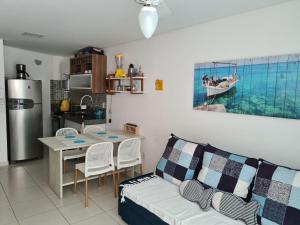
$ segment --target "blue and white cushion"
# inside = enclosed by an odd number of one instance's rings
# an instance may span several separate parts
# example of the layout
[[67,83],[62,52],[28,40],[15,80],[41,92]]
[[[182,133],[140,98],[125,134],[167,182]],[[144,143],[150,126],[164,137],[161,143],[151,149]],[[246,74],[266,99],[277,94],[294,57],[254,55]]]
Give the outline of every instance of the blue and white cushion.
[[254,187],[253,189],[252,200],[255,200],[259,202],[261,206],[259,213],[259,217],[262,225],[293,225],[300,224],[300,171],[272,164],[264,160],[259,167],[255,181]]
[[253,158],[249,158],[230,153],[216,148],[210,145],[207,145],[202,164],[202,168],[198,176],[198,180],[209,187],[215,188],[222,191],[232,193],[242,198],[247,198],[249,192],[249,188],[255,176],[258,166],[258,160]]
[[191,179],[196,178],[198,174],[202,164],[203,155],[205,147],[203,144],[199,144],[187,141],[177,137],[172,134],[168,141],[166,148],[162,156],[157,165],[156,170],[156,174],[161,177],[177,185],[180,185],[182,181]]

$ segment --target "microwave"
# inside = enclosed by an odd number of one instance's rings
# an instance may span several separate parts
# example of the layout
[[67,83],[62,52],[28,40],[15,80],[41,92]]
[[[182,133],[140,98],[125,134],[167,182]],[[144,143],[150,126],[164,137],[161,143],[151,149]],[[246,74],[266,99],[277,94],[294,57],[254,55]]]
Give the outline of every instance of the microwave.
[[70,75],[69,82],[69,86],[70,90],[91,90],[92,88],[92,74],[78,74],[74,75]]

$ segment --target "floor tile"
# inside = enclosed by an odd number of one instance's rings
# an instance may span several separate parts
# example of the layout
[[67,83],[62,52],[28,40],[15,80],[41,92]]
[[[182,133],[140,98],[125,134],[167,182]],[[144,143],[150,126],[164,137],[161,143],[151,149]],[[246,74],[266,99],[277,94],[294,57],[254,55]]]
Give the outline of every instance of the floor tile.
[[49,178],[48,173],[48,169],[46,170],[42,168],[38,168],[31,171],[32,170],[27,170],[28,172],[36,183],[40,185],[48,185],[48,180]]
[[63,192],[63,199],[59,199],[57,195],[55,194],[50,195],[48,196],[52,202],[53,202],[56,207],[61,207],[66,206],[68,205],[82,202],[84,200],[84,196],[81,192],[73,193],[73,191],[69,190]]
[[95,202],[97,206],[98,206],[105,211],[111,210],[117,208],[117,198],[115,198],[113,193],[109,193],[109,194],[102,195],[100,194],[95,194],[90,196],[90,199]]
[[[109,181],[105,182],[104,186],[102,183],[99,187],[98,181],[96,180],[90,180],[88,184],[88,189],[89,195],[92,194],[104,194],[113,193],[113,186],[112,182]],[[84,187],[83,183],[78,186],[78,190],[84,193]]]
[[36,199],[44,198],[46,197],[45,195],[40,188],[36,185],[36,186],[29,187],[21,189],[17,189],[16,187],[12,189],[6,190],[5,191],[7,195],[8,199],[11,203],[22,202],[27,201],[25,202],[29,202]]
[[20,221],[20,225],[42,225],[68,225],[67,221],[66,221],[60,213],[59,211],[55,210],[54,211],[50,211],[45,213],[39,214]]
[[6,225],[8,224],[17,222],[17,221],[11,208],[9,207],[11,206],[3,206],[5,207],[0,207],[0,225]]
[[59,208],[59,209],[63,215],[67,220],[70,223],[74,223],[85,220],[91,217],[103,212],[103,210],[99,208],[96,204],[91,201],[89,201],[89,205],[86,209],[84,206],[83,202],[78,203],[67,206],[66,206]]
[[9,206],[9,203],[5,193],[3,190],[1,184],[0,186],[0,207],[7,206]]
[[93,180],[89,181],[89,207],[84,209],[84,188],[83,183],[78,184],[78,192],[73,194],[73,186],[64,187],[64,197],[62,200],[57,197],[48,185],[48,159],[24,162],[0,168],[0,225],[37,225],[41,224],[46,225],[65,225],[69,224],[88,225],[126,225],[117,214],[117,200],[113,195],[113,183],[112,176],[107,176],[104,184],[99,185],[97,180]]
[[9,206],[9,203],[6,197],[7,196],[0,196],[0,207]]
[[2,177],[1,179],[1,183],[5,191],[11,190],[16,188],[21,189],[31,187],[36,185],[36,182],[26,173],[24,174],[18,173],[18,175],[13,175],[6,177]]
[[126,224],[118,214],[118,209],[114,209],[106,212],[109,216],[110,216],[120,225],[127,225],[127,222]]
[[44,185],[39,185],[39,187],[42,191],[42,192],[48,196],[48,195],[52,195],[55,194],[48,184]]
[[74,225],[120,225],[108,215],[106,213],[102,213],[85,220],[81,221],[77,223],[74,223]]
[[14,211],[16,216],[19,220],[33,216],[45,212],[56,209],[55,208],[55,207],[51,201],[45,196],[42,198],[34,199],[29,201],[25,201],[12,203],[12,207]]
[[25,169],[21,166],[17,165],[12,165],[8,166],[4,166],[0,168],[0,177],[9,177],[13,175],[18,175],[16,174],[24,173],[22,174],[26,173]]

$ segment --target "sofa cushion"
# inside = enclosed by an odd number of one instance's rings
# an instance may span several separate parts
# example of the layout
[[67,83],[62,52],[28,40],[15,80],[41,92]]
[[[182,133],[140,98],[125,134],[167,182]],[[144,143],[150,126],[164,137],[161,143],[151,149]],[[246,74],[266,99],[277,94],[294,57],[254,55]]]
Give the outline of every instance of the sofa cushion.
[[[168,224],[173,225],[223,225],[244,225],[244,223],[240,221],[236,221],[219,213],[213,209],[211,209],[207,212],[202,211],[198,204],[189,201],[182,197],[179,192],[179,187],[157,176],[156,178],[150,179],[136,178],[136,181],[132,180],[129,182],[124,181],[121,185],[122,191],[121,191],[125,198],[125,202],[120,202],[119,205],[126,204],[127,199],[129,199],[138,205],[144,208],[155,215]],[[143,224],[142,220],[139,224]]]
[[219,190],[227,192],[232,193],[242,198],[247,198],[249,192],[249,188],[255,176],[258,166],[258,159],[250,158],[234,154],[218,149],[210,145],[208,145],[204,154],[202,168],[198,176],[198,180],[209,187],[215,188]]
[[156,167],[156,174],[161,177],[179,186],[182,181],[191,179],[196,178],[201,168],[203,156],[205,145],[191,142],[180,138],[172,134],[171,134],[164,152]]
[[262,225],[270,225],[268,224],[277,225],[289,225],[296,224],[295,220],[296,221],[300,221],[300,171],[280,166],[270,163],[266,161],[262,161],[259,167],[255,181],[253,192],[252,199],[258,201],[261,205],[259,216],[261,220]]

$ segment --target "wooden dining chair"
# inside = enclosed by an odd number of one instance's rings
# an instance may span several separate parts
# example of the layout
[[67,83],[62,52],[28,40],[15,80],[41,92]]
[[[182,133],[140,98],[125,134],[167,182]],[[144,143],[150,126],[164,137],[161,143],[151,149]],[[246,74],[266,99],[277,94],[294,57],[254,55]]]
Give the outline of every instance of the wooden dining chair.
[[115,170],[115,169],[113,157],[113,144],[109,142],[101,142],[103,143],[98,143],[93,145],[89,147],[86,153],[85,162],[85,163],[76,164],[75,168],[74,179],[74,192],[78,191],[77,190],[77,186],[78,172],[79,171],[84,174],[85,180],[85,201],[84,206],[88,208],[88,178],[92,176],[98,176],[102,174],[105,174],[109,172],[112,172],[113,178],[113,184],[114,194],[116,198]]

